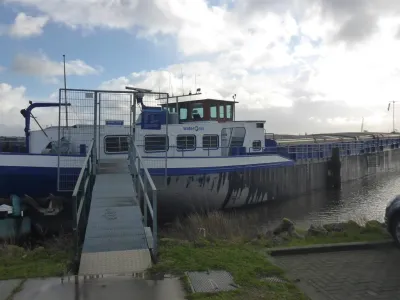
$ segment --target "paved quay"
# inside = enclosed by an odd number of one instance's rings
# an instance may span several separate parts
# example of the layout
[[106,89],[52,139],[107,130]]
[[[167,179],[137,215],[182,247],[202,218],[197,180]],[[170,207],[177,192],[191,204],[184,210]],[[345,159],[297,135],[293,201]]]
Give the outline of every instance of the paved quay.
[[[273,257],[272,261],[286,272],[286,276],[290,279],[313,300],[341,300],[346,299],[353,300],[400,300],[400,250],[391,245],[372,249],[319,253],[286,255]],[[132,299],[155,300],[185,300],[185,294],[180,281],[176,278],[169,277],[159,280],[146,280],[123,276],[115,276],[83,281],[81,278],[76,285],[73,277],[62,282],[60,278],[38,279],[29,279],[23,283],[19,291],[9,298],[13,290],[19,286],[22,281],[16,280],[0,281],[0,300],[12,299],[17,300],[105,300],[112,299],[117,296],[119,300]]]
[[298,286],[302,290],[313,300],[341,300],[345,299],[354,300],[379,300],[383,299],[400,300],[400,249],[395,248],[392,244],[387,247],[376,249],[344,251],[278,256],[273,258],[273,262],[284,270],[288,278],[294,281]]
[[[37,279],[30,279],[24,282],[22,286],[22,290],[14,294],[11,299],[16,300],[105,300],[113,299],[124,300],[138,299],[145,300],[185,300],[185,295],[179,279],[175,278],[165,278],[161,280],[151,280],[137,279],[130,277],[115,276],[84,281],[80,279],[79,284],[75,284],[72,276],[71,281],[65,280],[63,284],[59,278]],[[6,300],[12,293],[12,289],[17,286],[18,280],[9,280],[0,282],[0,300]]]

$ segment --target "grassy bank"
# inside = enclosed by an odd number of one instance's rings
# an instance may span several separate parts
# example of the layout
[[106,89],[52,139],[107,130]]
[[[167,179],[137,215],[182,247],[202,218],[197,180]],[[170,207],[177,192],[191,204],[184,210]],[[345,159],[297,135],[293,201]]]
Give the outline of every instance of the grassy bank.
[[71,256],[70,249],[72,249],[71,244],[71,239],[68,237],[63,237],[61,238],[53,238],[36,247],[23,247],[6,243],[0,244],[0,280],[19,278],[30,278],[41,277],[62,276],[67,270]]
[[285,219],[274,228],[259,228],[259,221],[249,216],[228,215],[220,213],[212,213],[207,216],[193,215],[183,221],[177,221],[162,233],[163,238],[160,240],[159,263],[151,269],[153,273],[171,273],[184,277],[184,271],[226,270],[232,274],[236,283],[240,288],[233,292],[226,292],[215,294],[193,294],[188,297],[192,299],[307,299],[292,282],[282,283],[269,283],[263,279],[267,277],[276,277],[286,280],[284,272],[270,262],[267,249],[275,247],[284,247],[347,242],[374,241],[384,240],[390,238],[382,224],[376,221],[360,222],[351,221],[342,223],[328,224],[317,226],[313,225],[306,229],[297,228],[290,220]]
[[237,243],[248,243],[259,244],[263,246],[270,247],[302,246],[318,244],[369,241],[375,241],[391,238],[384,224],[374,220],[370,221],[360,218],[354,221],[341,222],[325,224],[313,224],[307,228],[298,227],[295,223],[290,220],[285,218],[279,223],[273,225],[259,226],[264,223],[257,214],[251,215],[237,215],[234,213],[229,214],[218,212],[214,212],[207,215],[202,215],[194,214],[183,220],[178,220],[165,229],[161,232],[162,236],[179,240],[191,241],[195,241],[200,238],[204,238],[211,241],[227,241]]
[[278,241],[274,240],[274,237],[271,238],[271,234],[268,234],[264,237],[265,245],[271,247],[286,247],[303,246],[323,244],[345,243],[352,242],[369,242],[386,240],[391,238],[384,225],[377,221],[367,221],[362,225],[354,221],[349,221],[347,222],[328,224],[317,226],[312,226],[307,230],[299,228],[295,228],[296,234],[284,233],[279,235]]

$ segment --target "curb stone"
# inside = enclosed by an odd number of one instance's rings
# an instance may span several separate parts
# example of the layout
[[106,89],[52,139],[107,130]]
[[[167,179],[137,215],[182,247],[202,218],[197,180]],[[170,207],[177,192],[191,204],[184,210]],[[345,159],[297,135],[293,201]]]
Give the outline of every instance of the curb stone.
[[391,240],[383,240],[385,241],[371,242],[359,242],[343,243],[327,244],[323,244],[308,246],[292,247],[272,248],[268,248],[267,251],[270,256],[297,255],[298,254],[320,253],[341,251],[362,250],[373,249],[392,246],[396,244]]

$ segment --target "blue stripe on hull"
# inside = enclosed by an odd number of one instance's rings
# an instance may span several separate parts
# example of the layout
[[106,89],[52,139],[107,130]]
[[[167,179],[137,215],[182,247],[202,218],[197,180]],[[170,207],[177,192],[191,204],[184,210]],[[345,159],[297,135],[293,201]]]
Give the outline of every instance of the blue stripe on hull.
[[[16,194],[22,196],[27,194],[33,197],[38,197],[47,196],[49,193],[58,194],[57,187],[57,168],[29,167],[20,167],[0,166],[0,197],[9,197],[10,194]],[[68,169],[61,169],[61,174],[63,174],[63,178],[73,187],[80,171],[78,168],[74,169],[70,168]]]

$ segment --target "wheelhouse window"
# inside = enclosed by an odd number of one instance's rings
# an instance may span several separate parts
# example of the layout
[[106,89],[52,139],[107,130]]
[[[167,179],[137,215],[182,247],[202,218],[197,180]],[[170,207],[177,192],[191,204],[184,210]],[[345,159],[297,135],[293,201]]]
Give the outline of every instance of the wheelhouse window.
[[160,152],[167,151],[168,149],[168,139],[166,135],[148,135],[146,136],[145,137],[145,142],[144,149],[145,147],[145,152]]
[[219,117],[220,119],[224,119],[225,117],[225,106],[221,104],[220,106],[219,104]]
[[204,135],[203,138],[203,149],[218,149],[219,145],[219,136],[217,135]]
[[203,104],[201,103],[196,103],[192,105],[192,112],[191,110],[192,119],[196,121],[201,120],[203,120],[204,115],[204,111]]
[[226,115],[227,119],[231,119],[232,117],[232,106],[231,104],[227,104],[226,107]]
[[210,118],[212,119],[216,119],[217,117],[217,105],[211,105],[210,108]]
[[176,141],[177,149],[182,151],[183,150],[195,150],[196,148],[196,136],[194,135],[178,135]]
[[255,140],[254,142],[253,140],[252,147],[253,151],[260,151],[261,149],[261,141],[259,140]]
[[188,111],[186,107],[180,107],[179,112],[179,119],[183,121],[187,120],[188,116]]
[[107,153],[123,153],[128,152],[128,136],[106,136],[104,139],[104,152]]

